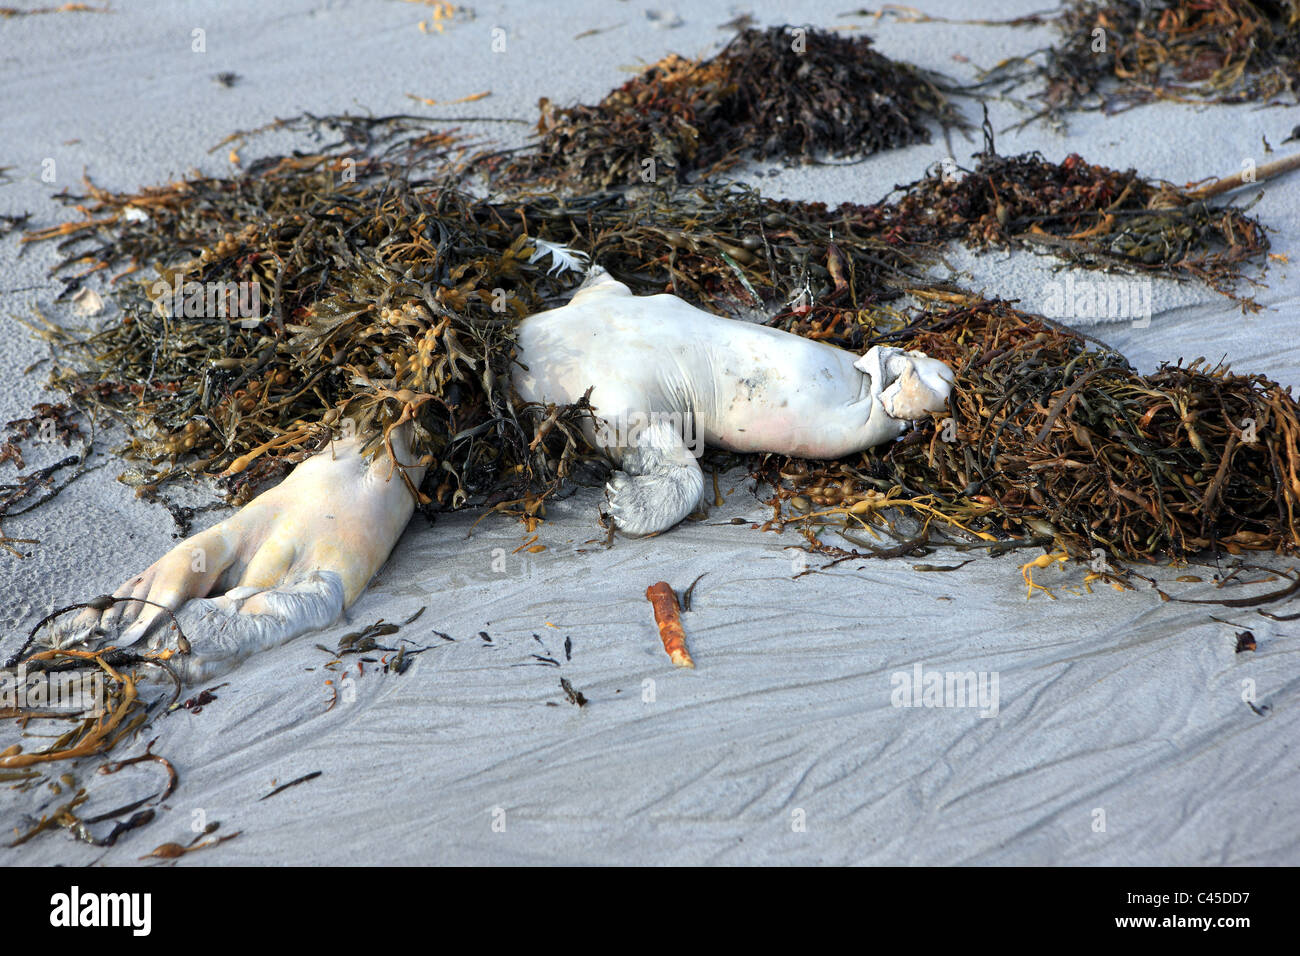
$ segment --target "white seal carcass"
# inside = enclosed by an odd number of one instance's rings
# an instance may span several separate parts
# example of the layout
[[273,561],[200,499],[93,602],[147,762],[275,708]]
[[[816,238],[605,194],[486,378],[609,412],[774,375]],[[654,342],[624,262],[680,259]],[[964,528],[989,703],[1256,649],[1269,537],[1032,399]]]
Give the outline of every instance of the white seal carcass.
[[590,400],[603,424],[590,428],[588,436],[622,469],[609,484],[611,516],[624,533],[643,535],[671,528],[695,508],[704,484],[696,458],[705,444],[739,452],[776,452],[806,458],[838,458],[894,439],[915,419],[944,408],[954,375],[945,364],[913,351],[874,347],[862,356],[776,329],[712,315],[670,294],[638,297],[606,272],[597,268],[566,306],[527,318],[517,331],[523,368],[514,374],[515,389],[525,401],[571,403],[591,388]]

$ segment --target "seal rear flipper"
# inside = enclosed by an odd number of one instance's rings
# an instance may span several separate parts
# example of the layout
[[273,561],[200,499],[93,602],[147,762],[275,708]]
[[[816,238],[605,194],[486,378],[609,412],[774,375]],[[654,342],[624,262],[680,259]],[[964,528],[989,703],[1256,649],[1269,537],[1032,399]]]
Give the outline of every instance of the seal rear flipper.
[[[105,601],[94,601],[68,625],[48,636],[57,648],[106,638],[122,647],[145,641],[147,648],[174,652],[169,661],[183,680],[202,680],[232,667],[255,652],[332,624],[356,599],[388,557],[413,511],[414,501],[385,450],[369,461],[359,452],[364,439],[360,435],[333,443],[298,465],[281,484],[267,490],[235,514],[180,543],[141,574],[129,580]],[[392,431],[392,453],[398,462],[410,459],[408,424]],[[423,475],[423,465],[406,466],[417,486]]]
[[[344,606],[344,587],[341,577],[336,572],[315,570],[281,586],[266,589],[236,588],[219,597],[193,600],[186,603],[177,614],[177,623],[187,636],[186,650],[171,657],[168,662],[186,684],[201,682],[224,673],[257,652],[281,645],[305,633],[330,626],[341,617]],[[148,640],[147,646],[154,651],[176,649],[177,638],[172,627],[164,626]]]

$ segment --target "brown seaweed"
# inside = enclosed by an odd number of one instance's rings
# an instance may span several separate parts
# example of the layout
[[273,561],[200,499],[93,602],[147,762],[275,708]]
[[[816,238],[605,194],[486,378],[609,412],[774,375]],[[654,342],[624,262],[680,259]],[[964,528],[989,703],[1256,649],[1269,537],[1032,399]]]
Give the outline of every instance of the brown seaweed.
[[811,162],[825,156],[864,156],[930,139],[931,124],[960,128],[965,125],[945,94],[945,82],[910,65],[894,62],[873,49],[868,35],[852,37],[807,26],[741,30],[717,55],[703,60],[669,55],[593,104],[562,107],[542,98],[536,147],[513,162],[506,176],[522,182],[562,182],[595,188],[716,174],[747,158]]
[[1106,559],[1185,558],[1203,549],[1295,551],[1300,545],[1300,409],[1289,390],[1260,375],[1238,374],[1200,359],[1139,376],[1120,355],[1004,303],[967,295],[919,291],[930,306],[914,314],[881,315],[873,343],[920,349],[949,363],[957,375],[948,411],[936,415],[886,450],[834,463],[810,463],[768,455],[757,471],[779,489],[773,500],[778,525],[801,517],[794,499],[803,498],[804,511],[863,529],[884,525],[885,512],[911,512],[952,536],[992,542],[1042,536],[1070,556],[1094,562],[1094,570],[1109,570]]
[[900,196],[889,208],[888,234],[910,244],[958,241],[974,249],[1016,246],[1046,253],[1083,268],[1153,274],[1196,280],[1252,310],[1259,306],[1233,292],[1242,281],[1253,281],[1247,270],[1263,263],[1270,244],[1263,224],[1233,203],[1212,204],[1201,191],[1143,177],[1134,170],[1119,171],[1090,163],[1073,153],[1057,164],[1036,153],[1007,157],[997,154],[986,118],[985,145],[973,170],[958,175],[956,169],[935,167],[921,180],[900,188]]
[[1197,103],[1296,103],[1300,71],[1300,4],[1289,0],[1068,0],[1058,14],[1041,17],[1056,29],[1061,40],[1044,51],[997,66],[983,81],[997,84],[1008,78],[1037,85],[1034,97],[1043,105],[1028,121],[1044,117],[1059,119],[1068,111],[1098,109],[1113,113],[1158,100]]

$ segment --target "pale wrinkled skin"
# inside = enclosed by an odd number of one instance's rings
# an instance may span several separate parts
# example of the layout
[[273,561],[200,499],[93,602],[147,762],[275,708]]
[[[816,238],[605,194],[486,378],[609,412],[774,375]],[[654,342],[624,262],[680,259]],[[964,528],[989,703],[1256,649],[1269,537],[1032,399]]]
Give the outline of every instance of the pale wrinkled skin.
[[[566,306],[527,318],[517,329],[521,363],[512,382],[523,400],[567,404],[588,392],[602,425],[587,434],[619,468],[609,483],[609,514],[625,534],[644,535],[668,530],[697,508],[704,480],[695,456],[704,444],[741,452],[767,451],[812,458],[837,458],[896,438],[910,420],[944,408],[953,377],[948,367],[917,352],[872,348],[864,357],[777,330],[711,315],[669,295],[637,297],[598,267]],[[369,464],[359,454],[360,438],[333,443],[228,519],[188,539],[116,591],[116,596],[144,599],[174,610],[191,647],[172,662],[189,682],[209,679],[256,651],[333,623],[357,598],[392,551],[415,507],[410,493],[385,450]],[[175,645],[168,613],[138,601],[116,603],[105,611],[88,610],[53,632],[50,642],[64,647],[104,635],[123,646],[145,637],[153,650]],[[412,464],[405,426],[393,434],[393,451],[417,486],[424,470]]]

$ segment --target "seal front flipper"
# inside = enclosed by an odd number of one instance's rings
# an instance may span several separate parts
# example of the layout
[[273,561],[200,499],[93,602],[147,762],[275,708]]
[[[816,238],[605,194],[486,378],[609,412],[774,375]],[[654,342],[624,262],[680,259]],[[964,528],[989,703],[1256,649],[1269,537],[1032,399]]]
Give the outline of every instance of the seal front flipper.
[[669,421],[657,421],[640,429],[631,446],[622,450],[621,470],[616,472],[607,485],[609,500],[608,512],[618,529],[626,534],[639,536],[664,531],[679,523],[697,507],[704,488],[704,478],[698,463],[677,426]]

